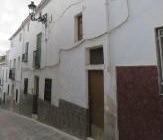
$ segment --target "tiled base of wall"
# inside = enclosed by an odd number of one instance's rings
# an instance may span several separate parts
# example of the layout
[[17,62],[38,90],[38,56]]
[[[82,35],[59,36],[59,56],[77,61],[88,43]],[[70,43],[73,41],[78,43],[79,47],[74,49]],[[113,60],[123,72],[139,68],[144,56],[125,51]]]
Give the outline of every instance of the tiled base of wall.
[[[52,106],[48,103],[45,102],[39,99],[38,118],[41,122],[49,123],[48,124],[56,127],[64,131],[81,138],[85,139],[88,135],[88,111],[85,109],[70,103],[63,100],[60,100],[59,108]],[[48,115],[49,114],[51,115]]]
[[161,109],[159,92],[158,79],[158,73],[157,68],[156,66],[152,66],[128,67],[122,66],[124,67],[117,67],[117,86],[118,94],[117,92],[118,102],[118,118],[119,136],[119,140],[161,140]]
[[[54,106],[48,103],[41,100],[39,100],[38,103],[38,121],[42,122],[55,127],[61,130],[78,137],[84,139],[88,136],[88,110],[68,102],[61,100],[60,101],[59,107]],[[29,117],[32,117],[32,110],[33,96],[31,95],[23,95],[21,98],[20,103],[16,105],[10,98],[5,104],[1,104],[1,107],[5,109],[7,109]]]

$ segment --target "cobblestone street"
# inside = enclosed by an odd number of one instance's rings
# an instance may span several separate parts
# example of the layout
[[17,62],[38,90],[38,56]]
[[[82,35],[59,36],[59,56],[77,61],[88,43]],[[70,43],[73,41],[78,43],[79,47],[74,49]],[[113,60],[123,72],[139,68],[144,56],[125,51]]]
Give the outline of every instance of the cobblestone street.
[[21,116],[17,114],[0,109],[0,140],[80,140],[70,135],[60,131],[56,129],[45,125],[31,119],[29,119],[23,116]]

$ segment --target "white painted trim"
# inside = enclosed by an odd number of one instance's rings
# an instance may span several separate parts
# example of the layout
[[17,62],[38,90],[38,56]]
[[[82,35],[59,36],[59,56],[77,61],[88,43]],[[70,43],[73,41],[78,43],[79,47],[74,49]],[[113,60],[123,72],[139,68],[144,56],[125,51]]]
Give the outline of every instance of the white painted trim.
[[105,65],[87,65],[86,68],[88,70],[104,70],[105,69]]
[[87,140],[95,140],[92,138],[88,137]]

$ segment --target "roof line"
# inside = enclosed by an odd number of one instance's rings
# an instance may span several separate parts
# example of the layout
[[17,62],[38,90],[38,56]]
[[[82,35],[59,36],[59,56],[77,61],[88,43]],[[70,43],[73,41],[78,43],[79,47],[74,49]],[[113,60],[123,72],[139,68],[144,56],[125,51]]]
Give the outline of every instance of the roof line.
[[[10,40],[12,40],[21,30],[30,20],[30,15],[28,15],[19,27],[16,31],[9,39]],[[51,0],[41,0],[41,1],[38,5],[36,10],[36,14],[37,13],[47,5],[50,1]]]

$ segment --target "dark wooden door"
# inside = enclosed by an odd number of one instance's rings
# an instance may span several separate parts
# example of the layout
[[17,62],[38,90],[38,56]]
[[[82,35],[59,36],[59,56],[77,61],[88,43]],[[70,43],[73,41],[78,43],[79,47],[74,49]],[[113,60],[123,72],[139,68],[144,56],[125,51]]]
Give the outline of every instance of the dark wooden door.
[[45,79],[45,83],[44,96],[44,100],[50,102],[51,102],[51,97],[52,83],[52,79]]
[[26,77],[24,80],[24,94],[27,94],[28,92],[28,79]]
[[8,89],[7,94],[9,95],[10,90],[10,86],[8,84]]
[[90,108],[89,106],[90,114],[90,133],[91,137],[96,138],[103,134],[104,126],[104,80],[103,71],[89,71],[89,102]]
[[34,93],[35,92],[33,96],[33,114],[37,114],[38,112],[38,103],[39,89],[39,77],[37,76],[35,76],[35,82],[34,80],[35,84],[34,82],[35,89]]
[[18,103],[18,89],[16,89],[16,103]]
[[36,62],[38,67],[40,67],[41,63],[41,53],[42,39],[42,33],[39,33],[37,36],[37,47],[36,45],[37,49],[37,61]]

